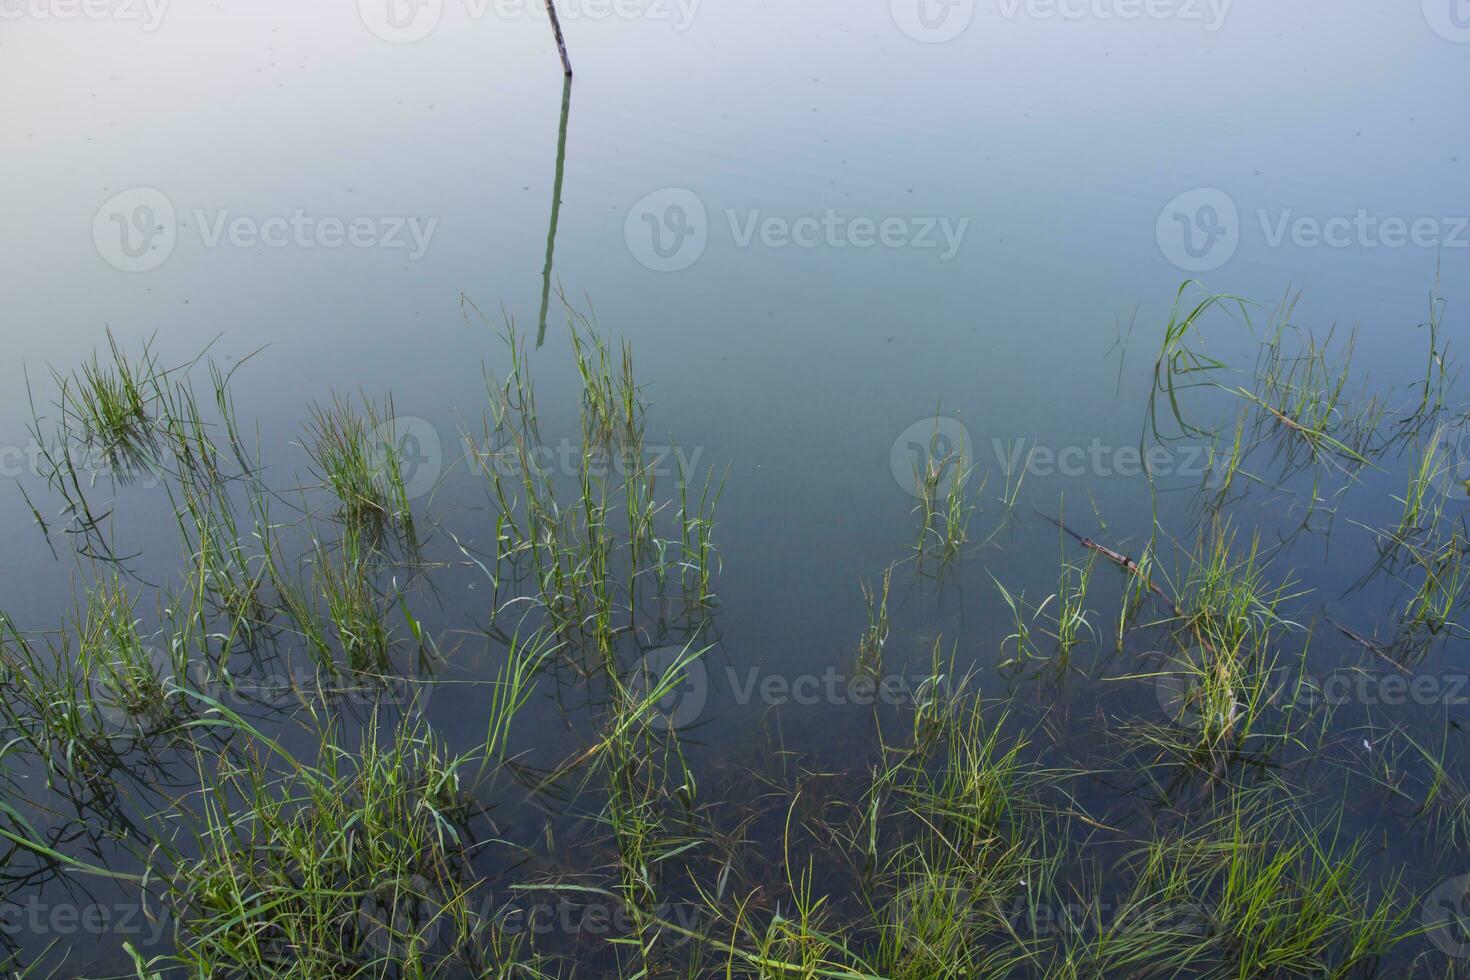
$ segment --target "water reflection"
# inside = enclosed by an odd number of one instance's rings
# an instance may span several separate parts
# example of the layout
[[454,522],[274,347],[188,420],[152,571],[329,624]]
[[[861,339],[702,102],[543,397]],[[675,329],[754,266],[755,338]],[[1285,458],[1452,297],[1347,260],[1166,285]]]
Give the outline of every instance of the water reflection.
[[553,194],[547,240],[546,257],[543,273],[543,287],[541,301],[537,342],[538,349],[544,343],[550,295],[554,250],[564,176],[566,145],[572,78],[569,70],[564,78]]

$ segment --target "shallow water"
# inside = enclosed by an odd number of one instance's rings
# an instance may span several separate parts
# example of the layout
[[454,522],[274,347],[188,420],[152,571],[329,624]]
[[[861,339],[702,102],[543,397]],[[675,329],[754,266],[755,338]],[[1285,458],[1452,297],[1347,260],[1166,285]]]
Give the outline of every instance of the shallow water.
[[[1162,330],[1184,279],[1255,302],[1254,333],[1237,317],[1212,315],[1203,345],[1249,388],[1261,333],[1282,296],[1301,291],[1291,322],[1356,344],[1350,394],[1397,389],[1396,412],[1425,375],[1432,296],[1444,301],[1441,348],[1460,349],[1470,302],[1470,136],[1463,124],[1470,32],[1434,3],[1362,11],[1324,2],[1163,6],[1170,16],[1125,18],[1117,6],[957,5],[935,23],[903,4],[648,4],[629,17],[588,2],[562,11],[576,79],[565,93],[544,16],[515,5],[444,4],[439,21],[387,25],[373,6],[265,1],[70,21],[26,11],[3,22],[1,74],[13,93],[3,148],[11,191],[0,248],[7,316],[0,376],[0,463],[39,502],[49,500],[30,458],[28,379],[42,410],[54,394],[46,366],[68,372],[112,333],[132,351],[149,338],[166,365],[209,352],[224,364],[246,359],[231,387],[275,487],[310,483],[300,424],[330,391],[389,393],[420,454],[408,479],[417,514],[482,548],[495,531],[483,484],[466,472],[462,432],[485,412],[483,369],[505,373],[505,344],[461,299],[536,336],[547,283],[632,345],[651,410],[647,436],[728,477],[718,513],[719,609],[702,704],[685,723],[712,773],[787,747],[821,766],[864,770],[872,713],[820,679],[848,668],[866,617],[860,585],[911,553],[915,524],[908,469],[939,412],[947,435],[968,437],[983,488],[974,539],[998,522],[1007,466],[1036,450],[1012,524],[939,581],[896,571],[889,667],[917,674],[937,636],[980,671],[988,697],[1015,694],[1077,759],[1100,764],[1118,717],[1165,719],[1152,684],[1120,681],[1160,636],[1133,637],[1110,665],[1121,576],[1099,561],[1090,598],[1098,636],[1059,685],[999,674],[1011,625],[991,577],[1035,603],[1056,588],[1058,556],[1087,557],[1035,510],[1133,555],[1158,525],[1187,548],[1199,532],[1200,439],[1170,445],[1152,493],[1136,459]],[[1408,460],[1399,448],[1348,479],[1310,469],[1283,478],[1266,448],[1258,484],[1226,510],[1243,539],[1260,528],[1274,581],[1292,578],[1316,676],[1376,660],[1332,622],[1374,639],[1394,636],[1403,586],[1373,569],[1372,529],[1397,522]],[[1373,762],[1376,735],[1397,728],[1457,745],[1465,708],[1454,697],[1465,646],[1451,631],[1414,672],[1440,685],[1408,705],[1348,697],[1309,780],[1324,799],[1354,799],[1346,822],[1384,870],[1405,865],[1418,888],[1470,866],[1427,855],[1409,808],[1343,773]],[[66,534],[41,535],[20,493],[0,494],[5,609],[23,629],[54,629],[83,579]],[[120,488],[98,474],[94,500],[119,499],[115,550],[143,583],[175,575],[180,559],[167,495],[146,483]],[[531,359],[548,445],[574,445],[579,394],[565,314],[556,296]],[[486,605],[479,573],[462,562],[439,573],[418,614],[435,631],[475,630]],[[473,690],[437,692],[430,716],[452,738],[481,738]],[[538,763],[552,766],[580,744],[551,704],[534,707]],[[1128,809],[1138,791],[1104,780],[1076,791],[1099,814]],[[1207,424],[1232,424],[1240,403],[1206,391],[1190,403]],[[54,926],[17,937],[28,954],[76,938]],[[1466,495],[1448,484],[1446,517],[1463,521]],[[126,966],[105,938],[96,970]],[[470,643],[454,670],[484,676]]]

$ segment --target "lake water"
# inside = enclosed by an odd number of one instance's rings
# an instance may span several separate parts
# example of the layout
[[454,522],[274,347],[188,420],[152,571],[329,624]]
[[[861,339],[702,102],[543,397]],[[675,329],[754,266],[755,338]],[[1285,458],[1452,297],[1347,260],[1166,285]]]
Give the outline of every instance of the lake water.
[[[713,787],[743,786],[736,770],[867,772],[874,711],[824,679],[848,671],[868,617],[862,588],[895,562],[887,669],[908,681],[924,674],[935,640],[1047,736],[1049,765],[1125,770],[1121,719],[1170,721],[1142,655],[1166,640],[1147,628],[1114,648],[1124,574],[1037,513],[1135,558],[1157,527],[1162,578],[1177,585],[1208,516],[1209,439],[1157,440],[1145,423],[1156,361],[1181,283],[1255,304],[1208,312],[1187,344],[1224,365],[1185,397],[1187,418],[1231,437],[1277,307],[1295,295],[1289,322],[1342,350],[1356,336],[1341,422],[1380,392],[1385,434],[1419,403],[1435,319],[1439,351],[1462,352],[1470,308],[1470,133],[1465,124],[1470,16],[1459,0],[1387,5],[985,0],[786,4],[659,1],[566,4],[561,14],[576,78],[566,88],[540,3],[322,3],[102,4],[94,18],[39,0],[0,7],[0,74],[12,95],[2,135],[8,192],[0,248],[6,356],[0,360],[0,466],[49,519],[60,505],[39,472],[27,423],[56,398],[50,367],[67,374],[108,340],[178,366],[204,351],[229,366],[236,410],[276,489],[312,484],[302,425],[331,393],[391,395],[412,455],[407,487],[435,569],[415,586],[416,618],[452,649],[451,676],[484,680],[498,662],[483,638],[487,585],[447,533],[478,554],[494,545],[496,509],[463,457],[486,409],[485,376],[509,369],[501,324],[525,331],[551,468],[570,477],[581,391],[560,291],[604,331],[630,341],[649,410],[646,440],[726,479],[718,510],[718,606],[688,728],[691,758]],[[1417,582],[1408,573],[1375,573],[1375,530],[1397,524],[1413,451],[1386,436],[1365,466],[1307,462],[1297,432],[1275,429],[1222,511],[1242,549],[1258,529],[1271,582],[1293,582],[1283,613],[1300,626],[1284,657],[1306,657],[1314,677],[1382,675],[1386,663],[1337,626],[1390,648]],[[1329,725],[1289,745],[1282,767],[1325,814],[1338,810],[1378,882],[1402,869],[1408,895],[1470,870],[1470,857],[1431,838],[1418,811],[1425,771],[1397,738],[1423,742],[1464,778],[1464,631],[1446,627],[1401,670],[1434,691],[1396,698],[1376,679],[1342,699]],[[1,608],[24,630],[55,630],[101,566],[77,560],[63,519],[42,534],[25,496],[0,493]],[[139,615],[156,627],[154,585],[176,579],[182,558],[168,494],[145,479],[122,487],[102,473],[88,489],[141,600]],[[937,426],[949,445],[969,445],[976,512],[964,555],[941,575],[914,563],[913,471]],[[1013,618],[996,583],[1034,607],[1057,589],[1058,563],[1092,557],[1090,636],[1061,672],[999,669],[1017,653]],[[82,940],[52,919],[6,932],[28,960],[70,954],[59,976],[131,972],[114,929]],[[1419,435],[1447,448],[1434,490],[1446,527],[1464,526],[1470,458],[1463,398],[1451,385],[1443,414]],[[1159,807],[1160,785],[1116,771],[1074,785],[1075,804],[1109,827]],[[528,752],[549,768],[587,742],[548,696],[529,706]],[[437,692],[428,716],[453,742],[483,738],[478,688]],[[64,874],[23,880],[3,893],[15,909],[80,901]],[[585,832],[585,812],[508,817],[507,836]],[[1444,947],[1418,936],[1384,970],[1446,973]],[[33,801],[42,774],[17,760],[12,791]],[[129,861],[107,841],[74,847],[90,861]],[[1010,520],[1000,499],[1030,456]],[[122,904],[105,881],[87,901]],[[1157,448],[1151,487],[1139,446]]]

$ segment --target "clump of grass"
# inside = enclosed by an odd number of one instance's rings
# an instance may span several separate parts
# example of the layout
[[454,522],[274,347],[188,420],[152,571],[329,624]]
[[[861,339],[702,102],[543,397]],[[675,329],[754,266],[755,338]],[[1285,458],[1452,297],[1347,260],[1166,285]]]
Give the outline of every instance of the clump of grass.
[[1056,605],[1054,637],[1058,643],[1059,657],[1065,663],[1073,647],[1085,636],[1095,637],[1095,632],[1087,619],[1088,613],[1086,606],[1087,593],[1096,558],[1090,554],[1080,565],[1063,559],[1060,568],[1057,591],[1041,603],[1038,614],[1044,610],[1054,601]]
[[665,869],[677,860],[678,855],[701,844],[674,820],[675,811],[690,812],[696,804],[698,782],[683,755],[676,732],[654,731],[650,709],[682,681],[682,668],[676,664],[666,677],[654,680],[650,693],[643,699],[619,697],[611,722],[611,731],[600,760],[608,800],[602,817],[611,833],[617,856],[615,892],[632,915],[630,940],[636,945],[638,960],[644,970],[655,970],[663,928],[657,916]]
[[945,448],[941,444],[947,441],[940,429],[940,418],[936,416],[934,433],[930,437],[927,453],[921,453],[915,468],[915,510],[919,515],[920,526],[915,549],[921,562],[931,552],[937,551],[940,568],[945,567],[957,559],[968,540],[968,526],[975,509],[965,488],[974,471],[974,462],[967,459],[962,445]]
[[888,611],[888,601],[893,570],[891,565],[884,573],[880,589],[875,591],[867,582],[861,583],[867,614],[868,623],[859,642],[857,659],[858,671],[866,676],[875,677],[882,673],[885,648],[891,626]]
[[1150,390],[1145,419],[1145,436],[1151,431],[1155,439],[1162,438],[1160,403],[1165,402],[1181,434],[1189,436],[1208,436],[1210,431],[1188,421],[1180,397],[1191,388],[1214,385],[1213,374],[1225,368],[1224,363],[1190,344],[1191,340],[1198,340],[1205,317],[1213,310],[1236,309],[1248,325],[1250,320],[1247,304],[1239,298],[1222,294],[1206,295],[1196,301],[1188,300],[1187,295],[1201,284],[1187,280],[1180,286],[1161,340],[1160,350],[1153,368],[1153,383]]
[[144,466],[152,459],[157,447],[157,435],[151,407],[158,402],[163,373],[147,343],[137,363],[130,362],[109,330],[108,339],[110,357],[105,363],[96,353],[75,373],[67,377],[52,373],[61,391],[60,405],[63,417],[77,424],[83,441],[100,451],[116,469],[125,470]]
[[947,690],[928,708],[927,741],[880,773],[873,788],[874,811],[886,810],[893,834],[875,855],[878,880],[886,885],[892,898],[876,913],[877,933],[870,965],[879,976],[914,978],[1004,975],[1024,963],[1028,953],[1010,925],[1008,911],[1044,889],[1054,869],[1054,858],[1044,845],[1037,794],[1043,775],[1022,758],[1028,743],[1024,736],[1006,736],[1006,716],[987,717],[977,697],[959,690]]
[[1280,646],[1298,627],[1284,616],[1281,608],[1294,597],[1291,582],[1272,583],[1256,536],[1242,555],[1235,550],[1235,536],[1224,524],[1216,524],[1190,556],[1175,598],[1174,619],[1180,648],[1156,673],[1141,675],[1156,687],[1161,706],[1171,715],[1172,726],[1142,725],[1143,739],[1167,752],[1217,768],[1229,756],[1241,750],[1249,740],[1264,738],[1257,725],[1274,704],[1290,712],[1300,699],[1301,686],[1291,680],[1291,667],[1280,655]]
[[1301,351],[1287,352],[1283,346],[1287,327],[1283,321],[1260,349],[1255,390],[1236,387],[1236,392],[1259,409],[1258,426],[1281,429],[1288,437],[1306,446],[1312,459],[1334,458],[1353,465],[1366,464],[1384,410],[1374,399],[1360,405],[1351,405],[1345,394],[1350,375],[1355,338],[1351,336],[1340,351],[1331,352],[1331,336],[1321,343],[1309,334],[1304,336]]
[[1137,621],[1146,601],[1154,594],[1149,586],[1153,580],[1155,568],[1155,541],[1149,540],[1135,561],[1136,572],[1125,579],[1119,613],[1116,639],[1117,649],[1122,650],[1127,632],[1130,626]]
[[314,587],[324,600],[348,668],[355,671],[386,670],[391,667],[392,636],[387,620],[390,603],[378,594],[369,560],[356,535],[349,533],[342,541],[338,553],[332,554],[318,541],[316,549]]
[[1031,623],[1037,614],[1034,610],[1029,617],[1024,594],[1013,594],[992,575],[991,578],[1008,609],[1012,632],[1003,639],[1000,648],[1003,655],[1006,651],[1008,644],[1012,644],[1012,656],[1002,661],[999,667],[1004,668],[1019,666],[1032,659],[1046,659],[1031,639]]
[[[1096,638],[1096,632],[1088,618],[1087,597],[1096,558],[1090,554],[1081,564],[1068,560],[1064,550],[1059,566],[1057,589],[1031,608],[1022,594],[1014,594],[991,576],[1008,611],[1011,631],[1001,643],[1001,653],[1010,651],[1012,655],[1000,663],[1003,668],[1017,667],[1031,660],[1052,661],[1063,670],[1068,666],[1072,649],[1085,638]],[[1057,642],[1054,655],[1043,652],[1032,639],[1033,629]]]
[[1236,536],[1227,524],[1217,523],[1203,534],[1199,546],[1189,557],[1189,565],[1176,596],[1186,630],[1209,646],[1228,650],[1263,651],[1284,630],[1292,625],[1279,614],[1283,604],[1298,595],[1289,591],[1293,583],[1273,584],[1261,548],[1259,534],[1254,534],[1243,554],[1235,548]]
[[9,730],[33,750],[52,778],[84,780],[99,773],[118,759],[106,731],[89,708],[89,680],[83,658],[76,656],[73,636],[65,631],[52,649],[41,649],[6,616],[0,614],[0,656],[3,660],[3,692],[0,704]]
[[1405,629],[1411,633],[1420,630],[1427,630],[1432,636],[1457,628],[1456,619],[1470,583],[1470,542],[1456,528],[1447,537],[1410,547],[1411,572],[1418,574],[1418,585],[1409,599],[1403,615]]
[[[723,478],[715,484],[713,471],[707,471],[697,502],[690,503],[690,476],[680,460],[677,481],[679,498],[678,525],[680,532],[680,554],[687,558],[677,565],[681,587],[691,595],[694,606],[699,609],[709,608],[716,602],[716,595],[712,586],[712,577],[719,567],[718,556],[714,543],[715,515],[724,484]],[[661,559],[655,566],[656,576],[661,582],[665,580],[667,563]],[[655,506],[650,500],[650,513]]]
[[1393,497],[1402,507],[1399,523],[1390,536],[1396,541],[1405,542],[1417,540],[1420,535],[1439,525],[1443,514],[1444,497],[1433,492],[1434,482],[1450,463],[1442,459],[1444,436],[1444,428],[1435,429],[1428,441],[1419,446],[1411,446],[1409,450],[1406,487],[1403,498]]
[[635,376],[631,345],[626,339],[621,346],[618,370],[614,370],[608,344],[597,332],[595,325],[587,315],[568,306],[573,321],[570,332],[574,355],[582,383],[583,413],[583,437],[586,444],[599,447],[611,454],[641,449],[644,443],[645,416],[646,411]]
[[79,650],[86,672],[91,679],[92,705],[97,709],[123,713],[129,726],[146,733],[163,727],[174,713],[169,706],[174,694],[171,662],[144,644],[134,612],[134,602],[115,577],[102,583],[90,594],[85,617],[80,624]]
[[483,438],[472,439],[472,458],[486,478],[497,510],[496,567],[491,576],[497,594],[511,583],[530,582],[532,597],[552,632],[566,641],[565,655],[584,654],[604,676],[618,673],[618,637],[634,628],[646,604],[675,610],[685,626],[696,627],[716,601],[711,578],[719,558],[713,544],[714,516],[723,485],[709,472],[700,485],[681,459],[674,473],[673,497],[659,489],[660,469],[643,440],[645,412],[626,345],[616,374],[606,343],[592,333],[588,322],[572,318],[573,348],[582,379],[581,444],[571,472],[553,473],[542,462],[545,443],[536,411],[534,386],[519,333],[511,323],[504,332],[512,366],[503,378],[486,377],[491,409]]
[[335,394],[330,404],[313,406],[307,433],[307,450],[316,476],[335,494],[347,522],[361,528],[397,527],[412,536],[413,521],[402,473],[401,446],[396,443],[396,418],[391,397],[380,408],[364,396],[360,414],[347,399]]
[[61,632],[52,648],[41,651],[7,619],[0,615],[0,647],[11,697],[4,699],[7,718],[42,757],[66,770],[84,772],[112,764],[129,746],[144,745],[173,728],[185,713],[177,695],[176,678],[185,672],[184,650],[158,648],[146,642],[135,614],[135,599],[115,574],[99,581],[89,592],[71,627]]
[[1407,912],[1392,899],[1395,882],[1390,878],[1378,899],[1359,865],[1363,850],[1356,844],[1340,844],[1332,830],[1304,826],[1283,805],[1235,801],[1226,812],[1178,838],[1156,838],[1135,855],[1138,874],[1128,907],[1177,911],[1169,928],[1160,930],[1145,917],[1137,917],[1104,935],[1089,951],[1092,966],[1105,972],[1131,963],[1157,971],[1245,977],[1285,975],[1345,976],[1365,967],[1407,936]]
[[298,582],[273,560],[265,565],[279,602],[302,647],[318,667],[330,673],[349,672],[386,672],[392,670],[392,654],[395,643],[390,618],[395,596],[383,594],[378,585],[378,568],[360,533],[350,528],[334,546],[313,535],[307,579]]
[[1408,465],[1404,495],[1392,497],[1399,506],[1399,519],[1394,527],[1370,528],[1378,542],[1379,557],[1363,582],[1384,570],[1405,582],[1410,593],[1400,616],[1402,633],[1399,644],[1411,653],[1422,653],[1434,637],[1459,630],[1456,620],[1461,613],[1470,582],[1470,541],[1460,523],[1445,516],[1446,497],[1434,490],[1437,482],[1443,480],[1453,461],[1445,460],[1444,426],[1434,428],[1426,442],[1410,444],[1407,455]]
[[275,529],[269,519],[268,497],[251,486],[248,503],[253,521],[254,546],[248,544],[226,484],[217,482],[200,484],[186,478],[169,491],[175,495],[175,518],[183,547],[189,558],[189,600],[173,603],[174,609],[188,609],[197,617],[202,647],[223,636],[251,645],[261,637],[272,614],[262,588],[269,578],[275,543]]
[[299,762],[224,708],[228,720],[270,751],[263,755],[236,754],[220,760],[218,778],[209,778],[192,847],[172,855],[178,866],[168,879],[170,904],[177,914],[178,965],[200,975],[343,976],[424,976],[448,969],[478,971],[488,968],[486,949],[495,925],[471,897],[472,880],[467,877],[472,807],[460,779],[474,759],[450,755],[439,740],[410,721],[384,731],[375,715],[357,746],[345,745],[329,727],[319,730],[320,752],[315,763]]
[[1248,476],[1242,468],[1250,450],[1245,441],[1245,430],[1247,419],[1247,412],[1244,408],[1238,413],[1228,450],[1221,451],[1221,441],[1218,436],[1211,443],[1201,487],[1204,511],[1217,515],[1232,498],[1237,486],[1237,480]]
[[[1437,748],[1402,731],[1394,732],[1392,739],[1363,740],[1379,747],[1373,754],[1373,779],[1387,792],[1413,806],[1415,815],[1438,849],[1446,855],[1461,853],[1470,842],[1470,788],[1456,772],[1447,737],[1442,739]],[[1407,748],[1395,751],[1399,740],[1407,744]]]

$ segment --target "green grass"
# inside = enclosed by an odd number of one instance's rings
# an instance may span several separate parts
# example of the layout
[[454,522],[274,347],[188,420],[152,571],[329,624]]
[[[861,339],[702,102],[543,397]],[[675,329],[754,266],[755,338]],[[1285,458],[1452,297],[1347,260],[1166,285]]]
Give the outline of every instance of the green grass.
[[61,413],[77,426],[84,442],[102,453],[109,463],[120,469],[144,467],[152,459],[157,443],[157,422],[154,411],[161,396],[164,373],[147,344],[138,360],[130,361],[109,332],[109,358],[105,361],[95,353],[78,371],[67,377],[54,375],[61,393],[59,403]]
[[963,445],[941,452],[940,444],[943,438],[940,427],[941,418],[936,415],[935,428],[922,462],[916,463],[914,478],[915,511],[919,516],[919,528],[915,550],[920,565],[932,555],[941,570],[960,557],[964,545],[969,541],[968,526],[976,508],[966,488],[974,474],[975,463],[966,458]]
[[1362,847],[1337,840],[1332,828],[1304,826],[1288,805],[1254,800],[1247,796],[1181,834],[1150,839],[1126,861],[1136,871],[1129,892],[1116,906],[1127,913],[1109,916],[1085,942],[1074,944],[1047,975],[1083,977],[1101,975],[1259,977],[1288,976],[1344,977],[1368,973],[1375,959],[1408,936],[1407,910],[1389,898],[1376,897],[1361,867]]
[[[1305,626],[1317,601],[1285,566],[1286,545],[1250,530],[1237,505],[1258,488],[1253,453],[1300,454],[1340,475],[1385,453],[1382,401],[1351,399],[1350,356],[1277,328],[1267,339],[1245,409],[1217,445],[1221,481],[1188,547],[1154,526],[1134,557],[1064,551],[1039,604],[999,584],[1025,574],[1016,552],[993,548],[1019,499],[1025,471],[1007,476],[1000,527],[977,543],[969,531],[984,482],[960,453],[934,454],[917,478],[917,558],[865,571],[862,609],[831,662],[865,677],[907,675],[910,698],[861,710],[727,705],[713,679],[705,711],[670,722],[673,695],[723,662],[785,670],[783,641],[723,622],[718,472],[660,464],[631,349],[570,310],[570,365],[577,393],[556,416],[576,440],[564,469],[548,468],[530,355],[512,324],[486,371],[487,410],[467,460],[485,491],[473,515],[412,512],[391,438],[393,401],[335,399],[314,409],[305,440],[314,486],[270,482],[235,418],[228,376],[211,367],[212,398],[148,353],[130,361],[121,349],[58,381],[65,409],[44,433],[53,448],[79,436],[146,458],[176,527],[180,562],[160,583],[112,554],[81,475],[58,461],[53,480],[82,553],[76,614],[34,630],[0,615],[0,724],[5,728],[0,841],[18,868],[147,892],[175,924],[164,950],[112,945],[142,975],[351,977],[560,976],[895,978],[1396,976],[1425,965],[1413,915],[1417,875],[1381,842],[1407,825],[1431,832],[1441,853],[1455,853],[1470,825],[1450,727],[1431,743],[1399,711],[1346,731],[1314,705],[1306,664],[1335,650]],[[1463,610],[1465,537],[1432,489],[1443,463],[1434,448],[1411,450],[1394,528],[1376,535],[1409,596],[1392,617],[1404,629],[1455,637]],[[1205,315],[1238,301],[1179,295],[1153,373],[1148,424],[1174,413],[1180,433],[1211,434],[1184,393],[1198,386],[1240,397],[1201,345]],[[505,911],[536,895],[616,909],[615,922],[597,934],[546,934],[512,928]],[[928,560],[953,571],[955,585],[992,578],[981,623],[961,588],[945,611],[965,632],[913,629]],[[1396,806],[1384,830],[1355,839],[1345,815],[1357,786]],[[57,830],[27,816],[20,786],[76,812]],[[1438,330],[1422,400],[1434,412],[1446,401]],[[291,696],[249,697],[284,672]],[[1099,624],[1115,621],[1117,650],[1101,656]],[[1083,703],[1070,692],[1123,662]],[[679,652],[656,673],[643,654],[657,647]],[[1060,671],[996,670],[1037,662]],[[1119,563],[1120,591],[1102,587]]]
[[[1290,581],[1276,583],[1262,555],[1259,538],[1253,538],[1245,549],[1236,548],[1236,535],[1219,523],[1203,535],[1179,576],[1172,613],[1158,624],[1171,629],[1175,643],[1162,662],[1151,664],[1150,671],[1136,676],[1154,686],[1167,725],[1145,723],[1139,731],[1144,741],[1161,751],[1216,771],[1228,757],[1241,752],[1270,752],[1290,736],[1291,717],[1304,692],[1301,671],[1307,641],[1299,626],[1286,617],[1284,608],[1299,597]],[[1285,728],[1262,727],[1271,717],[1281,721]],[[1282,652],[1289,644],[1302,650],[1297,656]]]
[[401,446],[397,443],[396,418],[390,397],[379,407],[364,396],[360,413],[346,398],[335,396],[329,404],[314,406],[307,430],[307,450],[315,474],[334,495],[347,522],[366,529],[400,528],[411,538],[414,526],[402,474]]

